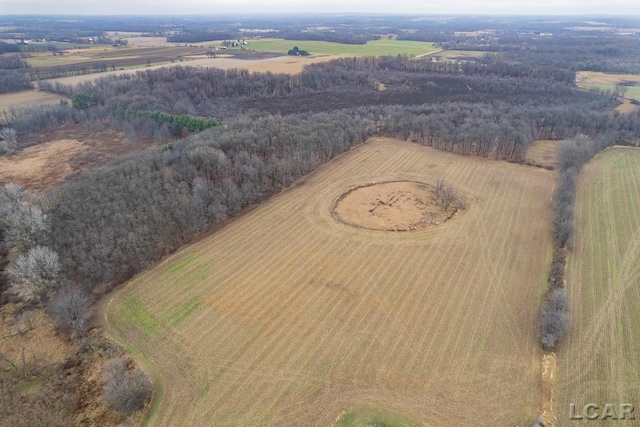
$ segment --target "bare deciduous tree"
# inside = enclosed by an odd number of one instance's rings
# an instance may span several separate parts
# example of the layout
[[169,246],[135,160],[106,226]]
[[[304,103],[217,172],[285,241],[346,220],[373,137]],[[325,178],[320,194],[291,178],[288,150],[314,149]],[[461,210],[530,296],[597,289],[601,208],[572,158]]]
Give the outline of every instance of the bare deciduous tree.
[[554,350],[565,335],[569,325],[569,321],[568,317],[569,311],[569,301],[563,288],[554,288],[549,294],[543,305],[541,321],[541,339],[544,350]]
[[4,142],[7,148],[8,154],[14,154],[17,148],[17,134],[15,130],[11,128],[4,128],[0,130],[0,137]]
[[60,327],[73,330],[80,334],[85,331],[91,307],[92,297],[85,291],[76,287],[66,286],[59,291],[49,305],[49,312]]
[[128,370],[126,360],[122,358],[114,358],[106,361],[103,366],[103,374],[105,382],[103,388],[103,397],[110,408],[126,414],[130,414],[142,408],[149,400],[151,396],[151,384],[149,380],[142,370],[138,368]]
[[10,183],[0,189],[0,238],[4,235],[4,239],[12,246],[21,244],[23,251],[36,245],[37,241],[46,235],[50,229],[50,224],[48,216],[44,213],[40,207],[28,200],[28,193],[26,192],[17,185]]
[[55,292],[60,284],[61,274],[60,276],[61,267],[57,253],[47,247],[37,246],[28,251],[26,254],[20,256],[8,271],[11,281],[11,286],[14,291],[21,298],[27,301],[31,301],[42,302],[44,298],[51,297]]
[[437,206],[444,211],[448,211],[451,207],[455,205],[457,201],[457,192],[455,188],[440,178],[437,182],[433,197],[433,199]]

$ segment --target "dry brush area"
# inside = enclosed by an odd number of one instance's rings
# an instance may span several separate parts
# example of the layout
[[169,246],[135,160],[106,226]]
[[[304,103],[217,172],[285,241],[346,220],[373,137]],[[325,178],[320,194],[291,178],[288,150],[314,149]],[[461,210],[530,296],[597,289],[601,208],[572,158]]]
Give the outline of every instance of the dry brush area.
[[[604,151],[583,169],[578,186],[576,209],[576,226],[575,247],[568,259],[566,288],[571,302],[572,311],[570,332],[558,356],[559,377],[558,388],[558,426],[570,425],[570,403],[574,403],[580,415],[585,404],[594,403],[601,408],[597,413],[602,414],[604,405],[610,402],[620,417],[619,404],[630,403],[637,405],[640,400],[640,345],[636,334],[640,326],[640,293],[637,285],[640,279],[640,219],[637,214],[640,210],[640,149],[617,147]],[[630,421],[610,421],[606,425],[632,425]]]
[[[552,252],[550,200],[555,177],[554,172],[480,158],[464,157],[396,140],[376,139],[330,162],[295,185],[233,221],[214,234],[175,253],[150,270],[146,270],[116,292],[106,309],[107,329],[148,364],[160,389],[149,416],[152,425],[190,426],[195,425],[292,425],[327,426],[348,410],[363,405],[379,406],[432,426],[525,425],[538,417],[541,398],[538,314]],[[406,180],[434,185],[442,177],[469,201],[465,211],[442,224],[408,232],[375,231],[352,227],[334,220],[330,211],[334,203],[346,191],[371,182]]]

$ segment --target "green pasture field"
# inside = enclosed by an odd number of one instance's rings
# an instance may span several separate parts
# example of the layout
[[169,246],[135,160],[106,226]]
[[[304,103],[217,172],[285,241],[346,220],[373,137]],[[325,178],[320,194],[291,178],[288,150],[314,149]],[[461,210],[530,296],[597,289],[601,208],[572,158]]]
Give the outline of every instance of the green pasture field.
[[[569,405],[574,404],[580,414],[585,404],[594,403],[600,407],[595,412],[602,414],[605,404],[611,404],[616,416],[621,417],[620,404],[635,403],[637,412],[640,395],[640,312],[637,307],[640,302],[640,218],[637,213],[640,209],[640,149],[619,147],[606,150],[589,163],[580,174],[576,200],[575,241],[567,265],[566,286],[571,308],[571,330],[564,347],[558,354],[559,369],[557,409],[559,427],[571,425]],[[607,426],[635,425],[632,421],[611,418],[606,422]],[[604,420],[593,424],[604,425]]]
[[320,41],[308,41],[276,39],[262,39],[249,42],[247,49],[259,51],[281,52],[285,53],[296,45],[300,50],[305,50],[313,54],[324,54],[340,56],[394,56],[399,54],[414,55],[416,56],[429,53],[438,49],[430,42],[407,41],[393,40],[380,40],[370,41],[364,45],[354,45]]
[[[617,88],[616,84],[606,84],[586,83],[582,85],[588,89],[595,89],[613,92],[615,92]],[[624,95],[626,98],[640,100],[640,86],[623,86],[624,90],[625,90]]]

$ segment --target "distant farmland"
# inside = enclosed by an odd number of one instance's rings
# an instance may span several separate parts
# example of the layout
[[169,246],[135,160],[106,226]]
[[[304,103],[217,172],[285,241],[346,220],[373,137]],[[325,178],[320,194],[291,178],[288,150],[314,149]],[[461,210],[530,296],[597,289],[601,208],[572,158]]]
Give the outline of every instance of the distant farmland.
[[613,92],[617,90],[622,89],[626,98],[640,100],[640,75],[626,74],[614,74],[606,73],[581,71],[578,75],[578,84],[583,87],[589,89],[595,89]]
[[[640,294],[638,286],[640,282],[640,192],[640,150],[631,148],[613,148],[600,154],[582,171],[577,194],[575,248],[569,259],[567,267],[567,287],[572,309],[572,326],[564,349],[559,353],[558,416],[558,426],[569,425],[569,405],[573,402],[580,413],[585,404],[594,403],[600,406],[599,414],[606,403],[611,403],[618,414],[620,403],[635,403],[636,419],[640,400],[640,344],[638,332],[640,328]],[[636,425],[628,421],[607,421],[607,425]]]
[[319,41],[286,40],[282,39],[259,39],[261,40],[250,40],[247,49],[259,51],[287,53],[286,52],[296,46],[313,54],[326,54],[340,56],[395,56],[399,54],[416,55],[420,55],[439,50],[430,42],[407,41],[395,40],[380,40],[370,41],[363,45],[356,45]]
[[[538,416],[541,402],[538,315],[551,256],[550,203],[555,174],[549,171],[485,159],[459,156],[401,141],[378,138],[331,162],[289,189],[239,217],[213,235],[180,250],[120,288],[106,308],[107,329],[148,365],[159,390],[148,417],[151,425],[192,426],[305,426],[354,425],[355,420],[381,421],[396,420],[398,425],[461,426],[525,426]],[[449,221],[410,232],[378,231],[349,226],[332,217],[332,206],[345,192],[370,183],[403,180],[434,185],[440,177],[455,187],[469,204]]]

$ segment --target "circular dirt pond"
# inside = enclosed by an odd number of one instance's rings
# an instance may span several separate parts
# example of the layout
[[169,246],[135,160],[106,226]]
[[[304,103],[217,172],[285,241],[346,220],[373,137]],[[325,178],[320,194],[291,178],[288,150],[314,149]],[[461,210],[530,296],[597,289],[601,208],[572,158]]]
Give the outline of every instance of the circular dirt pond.
[[397,231],[407,231],[420,229],[425,227],[442,223],[451,217],[455,211],[444,211],[438,207],[434,201],[434,187],[424,183],[409,181],[393,181],[363,185],[353,189],[340,196],[334,204],[332,214],[339,221],[351,226],[374,230]]

